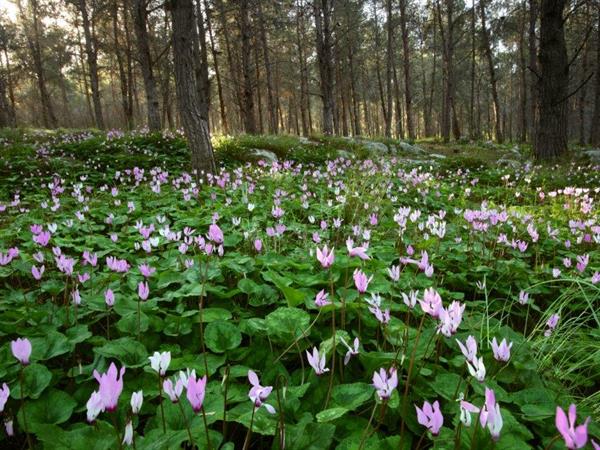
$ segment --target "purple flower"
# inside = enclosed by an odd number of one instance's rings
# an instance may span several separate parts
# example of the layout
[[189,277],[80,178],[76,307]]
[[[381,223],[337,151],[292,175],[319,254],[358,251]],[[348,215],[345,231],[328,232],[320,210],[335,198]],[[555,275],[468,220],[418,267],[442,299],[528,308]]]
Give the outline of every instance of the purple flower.
[[359,354],[359,348],[360,342],[358,337],[356,337],[353,342],[353,347],[351,347],[347,344],[343,338],[341,340],[348,350],[344,358],[344,365],[347,365],[350,360],[352,356],[355,356]]
[[115,363],[111,363],[107,372],[101,375],[97,370],[94,370],[93,375],[100,385],[98,393],[101,397],[105,409],[109,412],[116,410],[120,394],[121,395],[123,388],[123,376],[125,372],[125,367],[122,367],[118,373]]
[[87,412],[87,420],[89,423],[93,423],[101,412],[105,411],[104,403],[102,397],[99,392],[93,391],[91,395],[86,404]]
[[333,264],[334,260],[334,249],[329,250],[326,244],[321,251],[318,247],[316,251],[318,261],[320,262],[323,268],[328,268]]
[[143,301],[147,300],[147,299],[149,295],[149,287],[147,282],[139,282],[138,287],[138,292],[139,298]]
[[419,301],[422,311],[430,315],[434,318],[438,318],[440,312],[440,308],[442,308],[442,301],[441,297],[437,291],[436,292],[433,288],[429,288],[424,291],[423,299]]
[[378,306],[372,306],[368,309],[382,325],[387,325],[391,319],[390,314],[390,310],[388,309],[383,310]]
[[7,384],[3,382],[2,389],[0,389],[0,412],[1,414],[4,410],[5,406],[10,394],[10,390]]
[[456,341],[461,351],[467,360],[467,361],[472,362],[476,360],[477,356],[477,343],[474,337],[470,335],[466,341],[466,345],[463,345],[457,338]]
[[462,320],[462,316],[465,308],[465,305],[454,300],[447,309],[440,306],[438,311],[440,323],[437,330],[447,337],[450,337],[455,334]]
[[32,350],[31,342],[26,338],[18,338],[11,342],[11,350],[14,357],[23,365],[28,365],[30,361],[29,359],[31,354]]
[[480,422],[482,427],[487,426],[493,439],[496,441],[500,438],[500,432],[503,426],[503,421],[498,403],[496,403],[494,391],[486,387],[485,392],[485,403],[481,409],[480,416]]
[[332,303],[328,300],[328,294],[324,291],[326,290],[322,290],[317,293],[315,300],[315,305],[320,308],[328,305]]
[[391,279],[396,282],[399,280],[400,276],[400,267],[398,266],[393,265],[389,268],[388,269],[388,273]]
[[261,386],[257,375],[254,371],[250,370],[248,372],[248,378],[252,386],[250,390],[248,395],[250,399],[253,403],[256,408],[261,408],[259,407],[264,406],[270,414],[275,414],[276,412],[273,406],[264,402],[266,401],[272,390],[272,386]]
[[350,257],[358,257],[363,260],[367,260],[371,258],[366,254],[367,248],[368,247],[362,246],[353,247],[354,243],[352,239],[348,238],[346,242],[346,244],[349,254]]
[[416,410],[417,414],[418,423],[424,426],[435,436],[439,433],[439,431],[443,425],[443,416],[440,410],[439,403],[437,400],[432,404],[428,403],[430,402],[425,401],[422,409],[415,405]]
[[401,293],[403,300],[403,301],[408,308],[413,309],[415,306],[418,300],[418,292],[416,291],[411,290],[408,295],[404,293]]
[[177,379],[174,386],[171,379],[165,379],[163,382],[163,389],[173,403],[177,403],[183,391],[184,385],[183,381],[181,379]]
[[45,270],[45,269],[44,265],[41,265],[39,269],[35,266],[32,266],[31,271],[32,274],[34,278],[35,279],[39,281],[42,277]]
[[208,239],[217,244],[222,244],[224,240],[223,232],[222,231],[219,226],[215,224],[211,224],[209,227],[208,235]]
[[555,420],[556,428],[562,436],[568,449],[578,449],[582,448],[586,445],[588,437],[587,427],[590,420],[589,416],[582,425],[576,426],[576,404],[571,404],[568,410],[568,417],[565,413],[563,409],[557,406]]
[[115,301],[115,297],[113,292],[111,289],[107,289],[104,294],[106,306],[110,308],[110,307],[114,306]]
[[367,278],[366,274],[360,270],[356,269],[354,272],[353,276],[356,288],[357,289],[359,293],[365,293],[367,289],[369,284],[373,278],[373,276]]
[[506,362],[510,359],[510,351],[512,347],[513,343],[507,343],[506,339],[502,339],[499,345],[495,337],[494,337],[491,344],[494,357],[497,361]]
[[397,373],[396,368],[392,367],[387,373],[384,368],[380,368],[379,372],[375,371],[373,375],[373,385],[375,388],[379,397],[383,401],[388,399],[391,397],[393,390],[397,388],[398,382]]
[[467,365],[469,373],[476,379],[480,382],[484,382],[486,374],[486,369],[483,361],[483,357],[478,358],[476,357],[471,361],[467,361]]
[[559,321],[560,317],[558,314],[554,314],[552,315],[551,315],[546,324],[548,328],[546,330],[544,333],[545,336],[548,337],[550,336],[556,327]]
[[310,352],[306,351],[308,361],[310,365],[315,371],[316,375],[321,375],[324,373],[329,371],[329,369],[325,367],[326,363],[325,356],[325,352],[321,355],[316,347],[313,347],[312,354]]
[[254,242],[254,247],[256,251],[256,252],[260,253],[262,250],[263,244],[261,240],[260,239],[256,239]]
[[149,278],[151,276],[155,273],[156,269],[152,267],[147,264],[142,264],[138,266],[138,268],[140,272],[145,278]]
[[205,395],[205,391],[207,379],[207,377],[205,376],[197,380],[195,374],[191,374],[187,381],[187,398],[191,405],[195,413],[200,412],[202,408]]
[[521,290],[519,294],[519,300],[518,300],[521,305],[526,305],[529,301],[529,294],[523,290]]
[[471,413],[479,413],[481,410],[469,402],[462,400],[462,395],[461,393],[460,408],[460,419],[463,424],[468,428],[471,424],[472,419],[471,417]]

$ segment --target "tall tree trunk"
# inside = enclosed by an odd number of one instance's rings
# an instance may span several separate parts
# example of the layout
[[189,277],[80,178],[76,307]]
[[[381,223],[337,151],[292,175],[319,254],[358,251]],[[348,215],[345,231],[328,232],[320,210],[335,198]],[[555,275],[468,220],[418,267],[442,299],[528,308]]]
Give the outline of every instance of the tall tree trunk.
[[6,94],[6,79],[3,73],[0,73],[0,128],[5,127],[14,127],[15,125],[14,117],[12,114],[11,108]]
[[119,37],[120,32],[119,27],[119,4],[118,0],[113,0],[112,7],[112,18],[114,49],[117,61],[120,84],[121,102],[123,113],[128,129],[133,129],[133,118],[130,112],[131,110],[128,103],[128,89],[127,78],[122,53],[120,46]]
[[400,18],[403,52],[404,86],[406,122],[406,127],[409,139],[413,140],[416,136],[415,132],[414,121],[412,106],[412,90],[411,74],[410,53],[409,30],[408,32],[406,6],[407,0],[400,0]]
[[[31,26],[31,30],[27,28],[25,31],[26,40],[32,57],[34,70],[38,87],[42,109],[42,116],[44,128],[53,128],[57,126],[57,121],[53,106],[47,89],[46,80],[46,75],[42,57],[41,44],[41,35],[40,24],[37,0],[30,0],[29,5],[32,15]],[[26,24],[27,20],[21,1],[21,0],[17,0],[17,4],[22,21]]]
[[[183,127],[191,152],[192,168],[197,179],[207,179],[209,174],[216,174],[216,168],[208,124],[208,118],[202,114],[207,108],[208,98],[200,98],[197,86],[195,63],[201,63],[194,60],[194,40],[198,39],[194,17],[194,11],[192,0],[171,0],[170,5],[173,28],[173,43],[174,66],[177,103]],[[199,38],[204,39],[204,35]]]
[[326,135],[332,135],[334,128],[334,112],[335,108],[334,89],[333,61],[332,52],[332,30],[331,17],[333,8],[332,5],[332,0],[314,0],[313,5],[315,19],[316,41],[316,48],[320,80],[320,88],[323,107],[322,132]]
[[264,15],[261,1],[257,1],[257,13],[260,30],[259,34],[261,43],[266,80],[267,90],[267,105],[269,113],[269,133],[274,134],[278,134],[278,129],[277,106],[272,77],[272,70],[269,52],[268,41]]
[[308,73],[303,43],[305,39],[304,24],[304,3],[300,0],[296,6],[296,42],[300,75],[300,106],[302,129],[302,135],[307,136],[312,132],[311,128],[310,113],[310,105],[308,87]]
[[249,11],[249,0],[239,0],[239,20],[238,20],[241,37],[241,51],[243,84],[242,97],[242,117],[244,124],[244,132],[254,135],[257,131],[254,108],[254,101],[252,61],[251,35]]
[[[445,0],[446,25],[445,26],[439,0],[436,0],[435,4],[437,11],[437,17],[442,41],[443,55],[443,83],[444,85],[442,101],[441,124],[441,134],[444,142],[448,142],[450,138],[450,133],[452,125],[452,116],[456,117],[453,106],[454,100],[454,69],[453,65],[454,41],[454,0]],[[456,138],[457,126],[453,129]]]
[[194,39],[193,44],[196,78],[196,84],[198,91],[198,98],[206,100],[201,102],[202,114],[207,121],[210,129],[209,117],[210,99],[210,91],[208,69],[208,53],[205,39],[206,31],[205,33],[204,17],[201,8],[201,4],[198,0],[196,3],[195,19],[196,17],[197,32],[196,36],[199,36],[199,39]]
[[524,1],[519,28],[519,52],[520,78],[520,107],[519,116],[520,120],[519,131],[519,140],[521,143],[525,143],[527,139],[528,129],[528,90],[527,86],[528,80],[527,73],[527,66],[525,52],[525,40],[526,18],[526,4]]
[[538,83],[539,89],[539,115],[536,125],[536,132],[534,146],[534,154],[537,160],[542,160],[562,156],[567,152],[568,114],[568,98],[569,66],[564,31],[564,23],[563,14],[567,0],[542,0],[540,9],[541,17],[539,54],[540,76]]
[[208,31],[211,53],[217,86],[217,91],[219,102],[221,123],[222,133],[227,134],[229,130],[227,119],[227,115],[225,107],[219,62],[219,60],[215,44],[214,37],[211,12],[207,0],[204,0],[204,4],[206,15],[206,23]]
[[90,22],[87,7],[86,0],[79,0],[78,5],[82,20],[82,24],[84,33],[85,50],[87,58],[90,81],[94,111],[95,124],[100,130],[105,128],[100,94],[98,70],[97,55],[97,46],[92,31],[92,26]]
[[530,73],[529,80],[530,102],[530,121],[529,138],[532,143],[535,138],[535,124],[537,119],[538,109],[538,78],[537,49],[536,25],[538,17],[538,4],[540,0],[529,0],[529,22],[528,37],[529,59],[529,67]]
[[503,143],[502,124],[502,114],[497,86],[497,77],[492,52],[492,48],[489,34],[486,23],[486,19],[485,0],[480,0],[479,4],[480,8],[481,24],[482,28],[481,32],[482,38],[482,42],[488,66],[490,81],[490,85],[494,108],[494,117],[495,121],[494,130],[495,138],[498,143]]
[[594,109],[592,119],[591,128],[590,143],[595,146],[600,146],[600,4],[597,9],[598,22],[597,27],[596,57],[595,83],[594,102]]
[[138,51],[138,60],[140,64],[144,85],[146,99],[147,119],[149,129],[155,131],[161,129],[160,109],[157,88],[153,70],[150,50],[149,35],[147,27],[147,18],[148,14],[147,7],[147,0],[133,0],[133,19]]
[[0,101],[6,102],[6,105],[0,108],[5,108],[6,112],[5,126],[16,127],[17,123],[16,113],[14,92],[12,78],[12,73],[7,48],[3,46],[3,50],[5,61],[4,74],[0,74],[0,83],[4,82],[3,93],[0,93]]
[[385,136],[389,138],[391,135],[391,126],[393,114],[392,113],[392,76],[394,60],[393,21],[392,0],[386,0],[387,24],[386,22],[387,34],[386,57],[386,105],[387,115],[385,119]]

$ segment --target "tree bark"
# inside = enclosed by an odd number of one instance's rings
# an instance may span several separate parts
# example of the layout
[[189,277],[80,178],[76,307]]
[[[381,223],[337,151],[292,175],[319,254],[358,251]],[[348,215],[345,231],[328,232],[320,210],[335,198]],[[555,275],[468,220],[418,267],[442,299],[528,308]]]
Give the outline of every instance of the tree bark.
[[402,39],[403,53],[404,83],[405,108],[406,120],[406,128],[409,139],[414,140],[416,136],[414,122],[412,103],[412,90],[411,71],[410,50],[409,33],[407,23],[408,20],[406,12],[406,6],[407,0],[400,0],[400,19]]
[[393,114],[392,113],[392,83],[393,69],[394,55],[393,28],[394,30],[393,21],[392,0],[386,0],[387,23],[386,24],[387,34],[386,57],[386,105],[387,115],[385,118],[385,136],[389,138],[391,135],[391,126]]
[[151,57],[149,39],[149,35],[147,27],[147,17],[148,13],[146,0],[133,0],[133,19],[138,51],[138,57],[143,79],[145,92],[148,128],[153,131],[161,130],[161,123],[159,102]]
[[[192,168],[197,179],[207,180],[209,174],[216,174],[216,168],[207,119],[203,115],[208,99],[200,97],[197,85],[193,46],[194,48],[194,40],[198,38],[194,21],[194,11],[192,0],[171,0],[170,5],[173,28],[173,35],[172,40],[174,60],[174,66],[177,103],[183,127],[191,152]],[[204,35],[199,38],[204,39]]]
[[595,85],[594,100],[594,109],[592,118],[590,139],[590,143],[595,146],[600,146],[600,6],[599,4],[597,13],[598,17],[597,32],[596,55]]
[[529,138],[532,143],[535,138],[535,125],[537,117],[538,97],[537,49],[536,25],[538,17],[538,4],[539,0],[529,0],[529,25],[528,36],[529,58],[529,68],[530,72],[529,79],[530,103]]
[[334,112],[335,108],[333,63],[332,52],[332,32],[331,28],[332,0],[314,0],[313,5],[315,20],[316,42],[316,48],[320,80],[320,88],[323,107],[322,132],[326,135],[332,135],[334,127]]
[[569,66],[564,31],[564,23],[563,14],[567,0],[541,0],[541,17],[539,54],[540,76],[538,82],[539,102],[539,116],[536,122],[536,132],[534,146],[534,154],[537,160],[543,160],[559,157],[567,153],[568,113],[568,96]]
[[222,85],[220,68],[218,55],[215,44],[214,37],[211,12],[207,0],[204,0],[204,3],[206,15],[206,23],[209,36],[209,40],[215,73],[215,76],[217,84],[217,91],[219,102],[222,133],[227,134],[229,130]]
[[267,90],[267,105],[269,113],[269,133],[274,134],[278,134],[278,127],[277,106],[273,83],[272,70],[271,62],[269,53],[268,40],[266,28],[264,14],[261,6],[263,2],[257,0],[257,14],[260,28],[259,32],[263,56],[265,71]]
[[257,130],[254,107],[254,88],[252,80],[254,76],[252,68],[252,54],[251,35],[249,11],[249,0],[239,0],[239,14],[238,23],[241,36],[241,44],[242,76],[243,80],[241,106],[242,106],[242,118],[245,132],[249,134],[256,134]]
[[503,143],[502,124],[502,115],[497,86],[497,77],[493,59],[492,50],[489,33],[487,29],[486,21],[485,0],[480,0],[479,4],[482,30],[481,29],[482,42],[487,62],[489,72],[491,92],[494,108],[494,132],[496,141],[499,143]]

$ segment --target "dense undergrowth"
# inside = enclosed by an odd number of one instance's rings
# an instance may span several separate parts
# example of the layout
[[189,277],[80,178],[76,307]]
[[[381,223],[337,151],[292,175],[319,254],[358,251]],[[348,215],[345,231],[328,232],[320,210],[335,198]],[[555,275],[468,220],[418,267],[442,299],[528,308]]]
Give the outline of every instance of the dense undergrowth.
[[[459,156],[436,158],[377,154],[363,142],[332,138],[250,137],[214,139],[222,172],[201,190],[186,170],[189,157],[184,140],[172,133],[4,133],[0,153],[0,379],[11,393],[0,404],[7,428],[0,445],[14,447],[110,449],[133,442],[136,448],[220,448],[355,449],[428,448],[566,448],[555,424],[556,408],[577,404],[578,425],[590,415],[589,436],[600,439],[600,281],[597,167],[576,163],[544,167],[524,163],[518,168],[499,167],[471,146]],[[277,162],[249,156],[254,148],[275,153]],[[424,402],[440,406],[424,418],[414,406],[428,413]],[[26,344],[10,345],[19,337],[32,343],[29,357]],[[206,390],[192,381],[207,375]],[[111,365],[125,373],[113,379]],[[163,352],[151,365],[153,352]]]

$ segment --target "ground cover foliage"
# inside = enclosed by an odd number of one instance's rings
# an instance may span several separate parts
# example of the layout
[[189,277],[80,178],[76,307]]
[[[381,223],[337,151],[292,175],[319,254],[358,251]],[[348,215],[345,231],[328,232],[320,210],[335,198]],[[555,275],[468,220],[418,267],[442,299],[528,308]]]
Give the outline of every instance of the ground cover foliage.
[[[47,448],[192,448],[384,449],[391,448],[578,448],[600,438],[598,388],[600,381],[598,176],[597,167],[577,162],[545,167],[525,163],[516,168],[500,167],[476,156],[413,160],[395,155],[375,155],[357,144],[324,139],[306,142],[293,138],[222,138],[215,142],[222,172],[201,189],[188,172],[188,152],[178,134],[62,132],[4,134],[0,151],[0,337],[0,404],[5,427],[1,446]],[[244,161],[248,148],[262,148],[278,155],[278,161]],[[572,404],[577,404],[577,426],[584,424],[590,439],[560,416]]]

